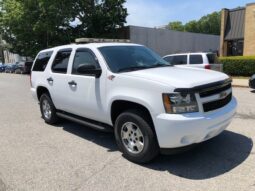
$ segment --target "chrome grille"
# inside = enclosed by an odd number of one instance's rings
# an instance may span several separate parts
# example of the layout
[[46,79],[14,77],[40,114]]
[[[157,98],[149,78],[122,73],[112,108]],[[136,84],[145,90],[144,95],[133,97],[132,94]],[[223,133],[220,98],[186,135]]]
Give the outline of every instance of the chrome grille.
[[232,91],[231,82],[218,86],[213,86],[199,92],[200,97],[202,101],[202,104],[204,112],[207,112],[222,108],[223,107],[229,103],[232,99]]

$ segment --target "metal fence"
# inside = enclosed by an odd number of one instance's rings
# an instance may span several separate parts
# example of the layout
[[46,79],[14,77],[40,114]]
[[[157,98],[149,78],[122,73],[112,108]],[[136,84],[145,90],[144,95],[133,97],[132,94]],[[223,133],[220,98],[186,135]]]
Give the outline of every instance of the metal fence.
[[201,34],[185,32],[181,32],[164,29],[148,28],[145,27],[129,26],[129,37],[131,42],[135,43],[142,44],[152,49],[157,52],[162,56],[169,54],[188,52],[211,51],[218,51],[220,42],[220,36],[214,35]]

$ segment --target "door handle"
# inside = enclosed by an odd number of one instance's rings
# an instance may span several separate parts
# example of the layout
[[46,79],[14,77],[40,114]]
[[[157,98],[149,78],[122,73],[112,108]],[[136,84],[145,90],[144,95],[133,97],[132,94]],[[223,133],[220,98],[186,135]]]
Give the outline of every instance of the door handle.
[[77,83],[75,81],[71,81],[67,83],[72,86],[77,86]]
[[47,81],[50,83],[54,82],[53,81],[53,78],[51,77],[46,79],[48,80]]

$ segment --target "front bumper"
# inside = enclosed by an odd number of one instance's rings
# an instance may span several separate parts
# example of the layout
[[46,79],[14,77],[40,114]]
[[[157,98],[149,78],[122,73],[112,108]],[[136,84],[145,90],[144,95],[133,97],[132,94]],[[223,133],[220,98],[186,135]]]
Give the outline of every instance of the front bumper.
[[236,99],[233,97],[230,103],[223,107],[219,109],[212,112],[204,113],[193,113],[180,115],[174,114],[160,114],[154,119],[154,123],[158,141],[160,148],[175,148],[182,147],[193,144],[202,142],[212,138],[218,135],[227,128],[231,121],[236,111],[237,103]]

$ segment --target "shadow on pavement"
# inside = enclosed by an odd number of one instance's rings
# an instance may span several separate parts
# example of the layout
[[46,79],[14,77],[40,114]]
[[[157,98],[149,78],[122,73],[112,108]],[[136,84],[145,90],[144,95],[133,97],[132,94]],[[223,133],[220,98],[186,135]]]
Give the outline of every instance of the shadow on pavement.
[[[167,171],[172,174],[181,177],[189,179],[198,180],[207,179],[215,177],[223,174],[233,169],[245,161],[250,154],[253,146],[253,141],[249,138],[240,134],[235,133],[230,131],[224,131],[222,134],[215,138],[199,145],[193,149],[184,153],[176,155],[168,155],[170,156],[161,155],[152,162],[148,164],[141,166],[148,168],[159,171]],[[59,127],[63,127],[64,130],[68,132],[90,141],[103,147],[108,148],[109,152],[119,151],[118,150],[113,133],[105,133],[94,130],[75,123],[64,120]]]
[[161,156],[153,163],[144,166],[155,170],[166,171],[177,176],[189,179],[198,180],[207,179],[215,177],[223,174],[233,169],[245,161],[250,154],[253,146],[253,141],[249,138],[245,136],[232,132],[228,131],[224,131],[221,135],[207,142],[201,144],[196,148],[185,153],[173,156]]
[[109,133],[101,132],[79,124],[65,120],[63,118],[63,120],[59,126],[59,127],[63,127],[63,130],[85,139],[103,147],[108,148],[108,152],[111,152],[118,151],[117,144],[116,146],[114,135],[113,133]]
[[251,93],[255,93],[255,90],[251,90]]

